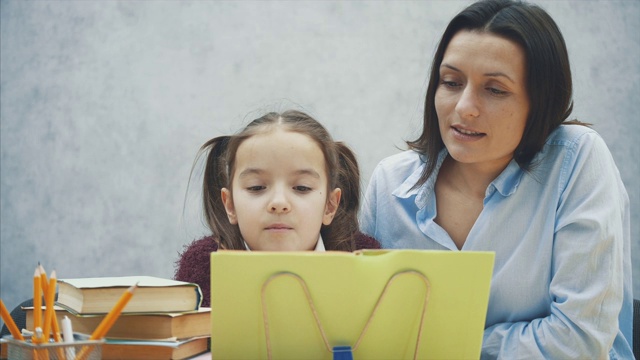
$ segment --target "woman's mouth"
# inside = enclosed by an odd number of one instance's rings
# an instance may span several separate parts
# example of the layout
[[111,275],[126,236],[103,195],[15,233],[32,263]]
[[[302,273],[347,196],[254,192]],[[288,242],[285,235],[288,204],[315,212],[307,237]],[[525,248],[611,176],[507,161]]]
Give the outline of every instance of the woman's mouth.
[[473,130],[462,128],[463,127],[452,126],[453,131],[457,138],[464,139],[464,140],[477,139],[486,135],[485,133],[479,132]]

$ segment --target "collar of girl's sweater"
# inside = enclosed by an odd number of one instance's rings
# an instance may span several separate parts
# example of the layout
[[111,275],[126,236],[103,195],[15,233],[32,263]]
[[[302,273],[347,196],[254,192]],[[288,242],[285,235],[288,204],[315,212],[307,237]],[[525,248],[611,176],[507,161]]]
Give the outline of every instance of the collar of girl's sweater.
[[[325,252],[326,250],[324,245],[323,240],[321,235],[319,235],[319,238],[314,249],[314,251],[319,252]],[[243,241],[246,249],[247,251],[251,251],[251,250],[246,242]]]

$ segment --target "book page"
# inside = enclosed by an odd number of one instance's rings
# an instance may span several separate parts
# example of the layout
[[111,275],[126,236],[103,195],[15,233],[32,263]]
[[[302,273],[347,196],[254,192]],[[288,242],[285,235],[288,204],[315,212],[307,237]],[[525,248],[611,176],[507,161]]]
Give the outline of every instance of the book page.
[[125,276],[121,277],[105,277],[87,278],[65,279],[59,279],[58,282],[63,282],[68,284],[77,288],[96,288],[119,287],[129,287],[137,283],[139,287],[161,287],[184,286],[195,286],[196,284],[174,280],[149,276]]

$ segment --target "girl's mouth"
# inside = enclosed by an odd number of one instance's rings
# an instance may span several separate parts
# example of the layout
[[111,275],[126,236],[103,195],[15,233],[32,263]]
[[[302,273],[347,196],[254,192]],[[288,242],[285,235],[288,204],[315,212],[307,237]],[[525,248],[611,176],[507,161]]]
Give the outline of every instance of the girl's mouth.
[[269,226],[265,229],[268,230],[281,231],[293,229],[289,226],[284,224],[273,224]]

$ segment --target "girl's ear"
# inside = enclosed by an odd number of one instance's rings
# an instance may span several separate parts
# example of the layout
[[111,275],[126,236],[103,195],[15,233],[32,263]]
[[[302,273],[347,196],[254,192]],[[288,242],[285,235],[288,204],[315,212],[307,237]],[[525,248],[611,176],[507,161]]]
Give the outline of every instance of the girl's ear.
[[329,193],[328,200],[325,206],[325,210],[322,223],[325,225],[330,225],[336,213],[339,206],[341,195],[341,188],[337,188]]
[[226,188],[221,188],[221,199],[225,208],[228,218],[229,222],[234,225],[237,225],[238,222],[230,190]]

